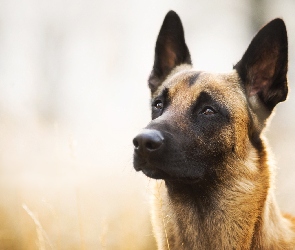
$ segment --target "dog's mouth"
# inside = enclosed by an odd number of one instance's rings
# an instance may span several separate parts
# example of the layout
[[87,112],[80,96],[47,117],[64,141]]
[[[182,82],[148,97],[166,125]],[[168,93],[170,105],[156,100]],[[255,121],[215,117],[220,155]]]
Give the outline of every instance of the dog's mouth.
[[190,184],[198,183],[199,182],[201,178],[199,177],[190,177],[173,175],[166,172],[161,169],[154,167],[152,167],[148,164],[142,164],[140,167],[136,166],[138,167],[135,166],[136,171],[141,171],[148,177],[154,179],[158,179],[169,180],[169,181],[185,183]]
[[171,177],[170,175],[163,171],[159,169],[142,169],[141,171],[148,177],[155,179],[170,179]]
[[136,171],[141,171],[148,177],[155,179],[170,179],[171,177],[169,174],[162,170],[153,166],[152,166],[146,162],[141,161],[139,164],[136,160],[134,163],[134,167]]

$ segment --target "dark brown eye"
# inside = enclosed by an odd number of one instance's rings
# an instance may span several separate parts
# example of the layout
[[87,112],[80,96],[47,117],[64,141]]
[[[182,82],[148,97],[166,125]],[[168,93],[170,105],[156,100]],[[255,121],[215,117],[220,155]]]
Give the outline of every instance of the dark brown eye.
[[155,100],[154,107],[159,110],[163,109],[163,104],[161,100],[157,100],[156,102]]
[[210,107],[205,107],[201,113],[201,114],[208,115],[212,115],[216,113],[214,109]]

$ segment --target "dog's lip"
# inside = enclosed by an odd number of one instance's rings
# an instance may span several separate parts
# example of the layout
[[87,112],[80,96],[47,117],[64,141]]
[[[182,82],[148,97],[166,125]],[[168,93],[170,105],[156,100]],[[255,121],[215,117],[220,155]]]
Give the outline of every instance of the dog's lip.
[[195,184],[199,182],[200,180],[200,178],[196,177],[188,177],[172,176],[161,170],[157,169],[144,169],[142,170],[141,170],[146,176],[151,178],[154,179],[161,179],[166,180],[172,182],[184,183],[189,184]]
[[141,164],[141,166],[134,167],[136,171],[141,171],[148,177],[155,179],[165,179],[169,178],[170,180],[171,176],[169,174],[162,170],[158,168],[148,166],[148,165],[146,162],[145,164]]
[[160,179],[178,182],[186,183],[191,184],[198,183],[202,178],[202,176],[187,176],[180,173],[179,175],[171,172],[171,174],[169,170],[171,168],[160,168],[162,167],[157,165],[159,164],[152,163],[147,160],[142,158],[135,154],[134,156],[134,160],[133,164],[134,168],[137,172],[141,171],[148,177],[154,179]]
[[169,178],[169,175],[165,172],[159,169],[142,169],[142,172],[147,176],[154,179],[164,179]]
[[199,182],[201,178],[199,177],[194,177],[178,176],[174,176],[166,172],[161,169],[153,167],[154,168],[148,167],[146,165],[143,167],[135,167],[136,172],[137,171],[141,171],[148,177],[154,179],[160,179],[178,182],[186,183],[190,184],[194,184]]

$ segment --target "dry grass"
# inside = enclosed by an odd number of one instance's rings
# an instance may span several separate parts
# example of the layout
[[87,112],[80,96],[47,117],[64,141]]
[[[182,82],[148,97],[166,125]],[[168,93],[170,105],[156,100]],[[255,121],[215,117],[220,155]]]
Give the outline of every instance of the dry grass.
[[[85,186],[81,187],[80,198],[75,197],[75,187],[67,186],[62,190],[52,187],[51,188],[32,185],[30,188],[23,186],[13,190],[6,190],[6,192],[1,194],[0,239],[0,249],[37,249],[41,250],[48,249],[120,249],[124,250],[141,249],[155,249],[154,239],[152,235],[148,212],[148,204],[143,204],[144,197],[137,193],[131,190],[131,197],[127,194],[118,198],[114,193],[110,193],[93,195],[95,193],[94,187]],[[9,196],[9,200],[4,198],[4,196]]]
[[[79,151],[81,145],[73,140],[73,137],[62,131],[55,125],[50,129],[37,126],[19,126],[9,122],[2,123],[0,148],[1,152],[0,199],[0,249],[35,250],[46,250],[50,249],[65,250],[115,249],[126,250],[147,250],[156,248],[149,217],[149,189],[145,177],[133,173],[131,160],[114,166],[103,166],[86,159]],[[99,145],[97,149],[99,153]]]

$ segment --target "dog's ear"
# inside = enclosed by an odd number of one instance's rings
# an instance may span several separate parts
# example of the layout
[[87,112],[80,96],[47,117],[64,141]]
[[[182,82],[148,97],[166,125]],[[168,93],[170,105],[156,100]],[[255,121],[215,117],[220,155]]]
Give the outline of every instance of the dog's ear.
[[249,97],[257,95],[269,111],[272,111],[276,104],[285,100],[288,92],[287,80],[288,60],[288,45],[286,28],[283,20],[279,19],[274,19],[261,29],[253,39],[242,58],[234,67],[236,69],[245,85],[246,91]]
[[174,11],[169,11],[165,17],[157,39],[155,50],[155,55],[153,69],[149,78],[149,86],[152,93],[158,88],[169,74],[173,68],[184,63],[191,64],[191,60],[189,51],[185,42],[183,26],[179,17]]

